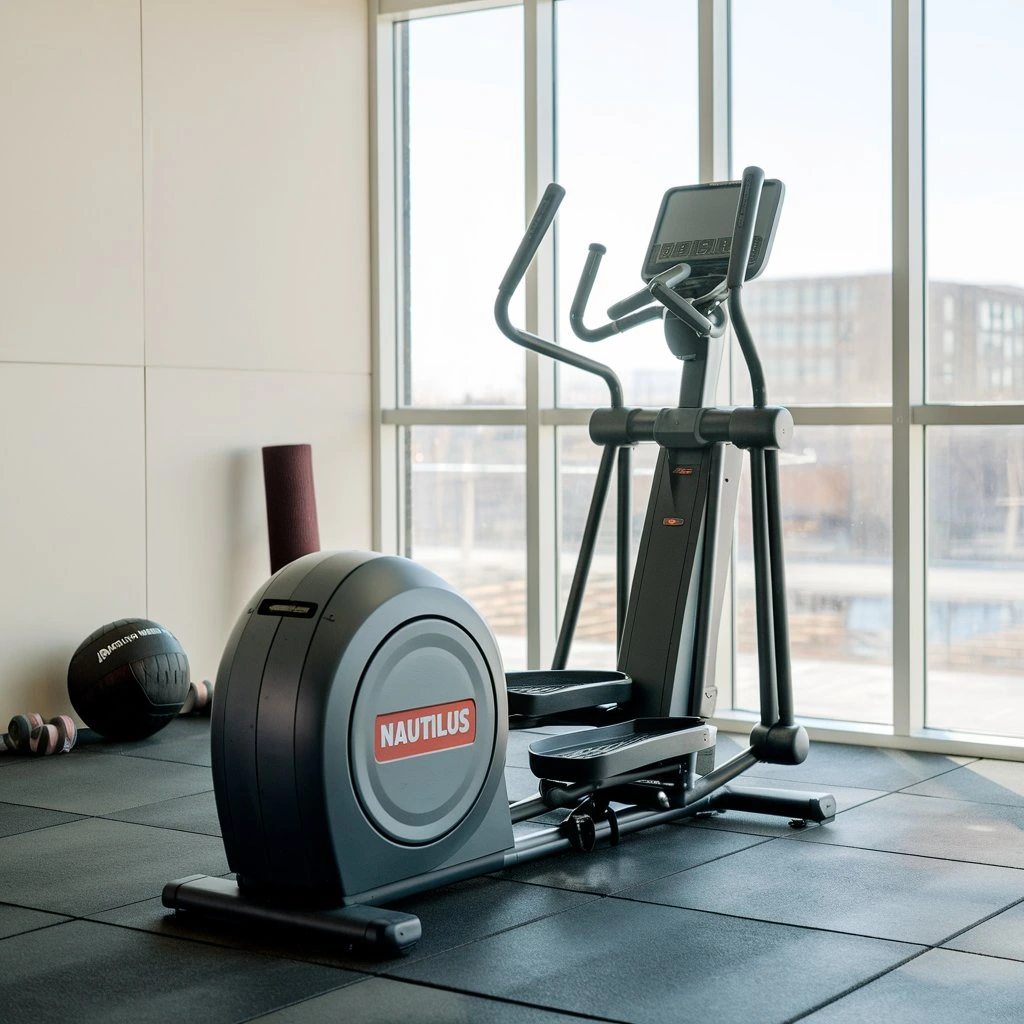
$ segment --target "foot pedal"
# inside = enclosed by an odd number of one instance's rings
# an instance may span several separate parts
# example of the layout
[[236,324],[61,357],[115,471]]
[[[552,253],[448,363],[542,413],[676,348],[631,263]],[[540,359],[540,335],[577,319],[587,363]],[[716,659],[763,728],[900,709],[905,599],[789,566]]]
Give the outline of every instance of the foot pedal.
[[529,746],[530,768],[537,777],[555,779],[565,782],[596,782],[657,765],[678,762],[689,755],[714,744],[716,740],[716,729],[698,718],[679,717],[675,718],[645,718],[566,735],[554,736],[536,741]]
[[621,704],[631,699],[632,683],[629,677],[620,672],[592,670],[537,670],[506,673],[506,684],[509,714],[533,718],[538,718],[610,704]]
[[315,909],[259,900],[239,888],[235,882],[224,878],[196,875],[168,883],[163,889],[162,904],[169,909],[210,918],[267,927],[296,929],[341,943],[361,951],[383,956],[394,956],[407,952],[421,938],[421,922],[413,915],[378,907],[355,904],[337,908]]

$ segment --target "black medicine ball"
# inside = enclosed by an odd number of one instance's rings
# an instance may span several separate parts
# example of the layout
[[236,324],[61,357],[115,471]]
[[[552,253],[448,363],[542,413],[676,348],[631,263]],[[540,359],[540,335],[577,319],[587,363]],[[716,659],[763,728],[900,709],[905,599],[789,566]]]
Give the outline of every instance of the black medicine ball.
[[71,659],[68,671],[68,692],[73,707],[87,725],[109,740],[138,740],[154,734],[178,715],[188,693],[190,673],[187,656],[176,638],[159,624],[145,619],[127,618],[104,625],[84,640]]

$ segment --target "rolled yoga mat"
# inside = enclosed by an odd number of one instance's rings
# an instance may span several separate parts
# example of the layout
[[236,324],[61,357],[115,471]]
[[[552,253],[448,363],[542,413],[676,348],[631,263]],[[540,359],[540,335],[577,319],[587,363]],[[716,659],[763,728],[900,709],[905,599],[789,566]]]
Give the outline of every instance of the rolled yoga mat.
[[271,570],[274,574],[285,565],[306,554],[319,551],[320,547],[310,444],[270,446],[262,448]]

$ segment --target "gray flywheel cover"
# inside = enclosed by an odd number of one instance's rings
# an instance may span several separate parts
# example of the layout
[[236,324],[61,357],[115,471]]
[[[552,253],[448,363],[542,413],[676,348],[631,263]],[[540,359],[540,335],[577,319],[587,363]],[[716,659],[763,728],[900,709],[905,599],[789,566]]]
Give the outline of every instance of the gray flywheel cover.
[[471,810],[487,780],[495,734],[495,681],[472,635],[450,620],[428,616],[403,623],[382,642],[368,662],[359,683],[350,720],[350,754],[353,788],[368,820],[383,834],[400,843],[425,844],[441,838],[460,824]]

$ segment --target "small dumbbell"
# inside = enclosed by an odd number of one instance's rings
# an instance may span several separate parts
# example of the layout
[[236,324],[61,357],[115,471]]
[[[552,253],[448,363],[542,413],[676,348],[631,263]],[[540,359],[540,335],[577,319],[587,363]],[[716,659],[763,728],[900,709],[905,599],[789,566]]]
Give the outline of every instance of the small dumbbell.
[[73,748],[77,739],[77,729],[73,721],[69,716],[61,715],[46,721],[37,712],[15,716],[10,722],[7,734],[0,735],[0,750],[8,750],[18,754],[39,756],[67,753]]
[[189,685],[189,690],[181,709],[179,715],[186,715],[205,716],[210,714],[212,706],[213,688],[209,681],[205,680],[198,683],[192,681]]

